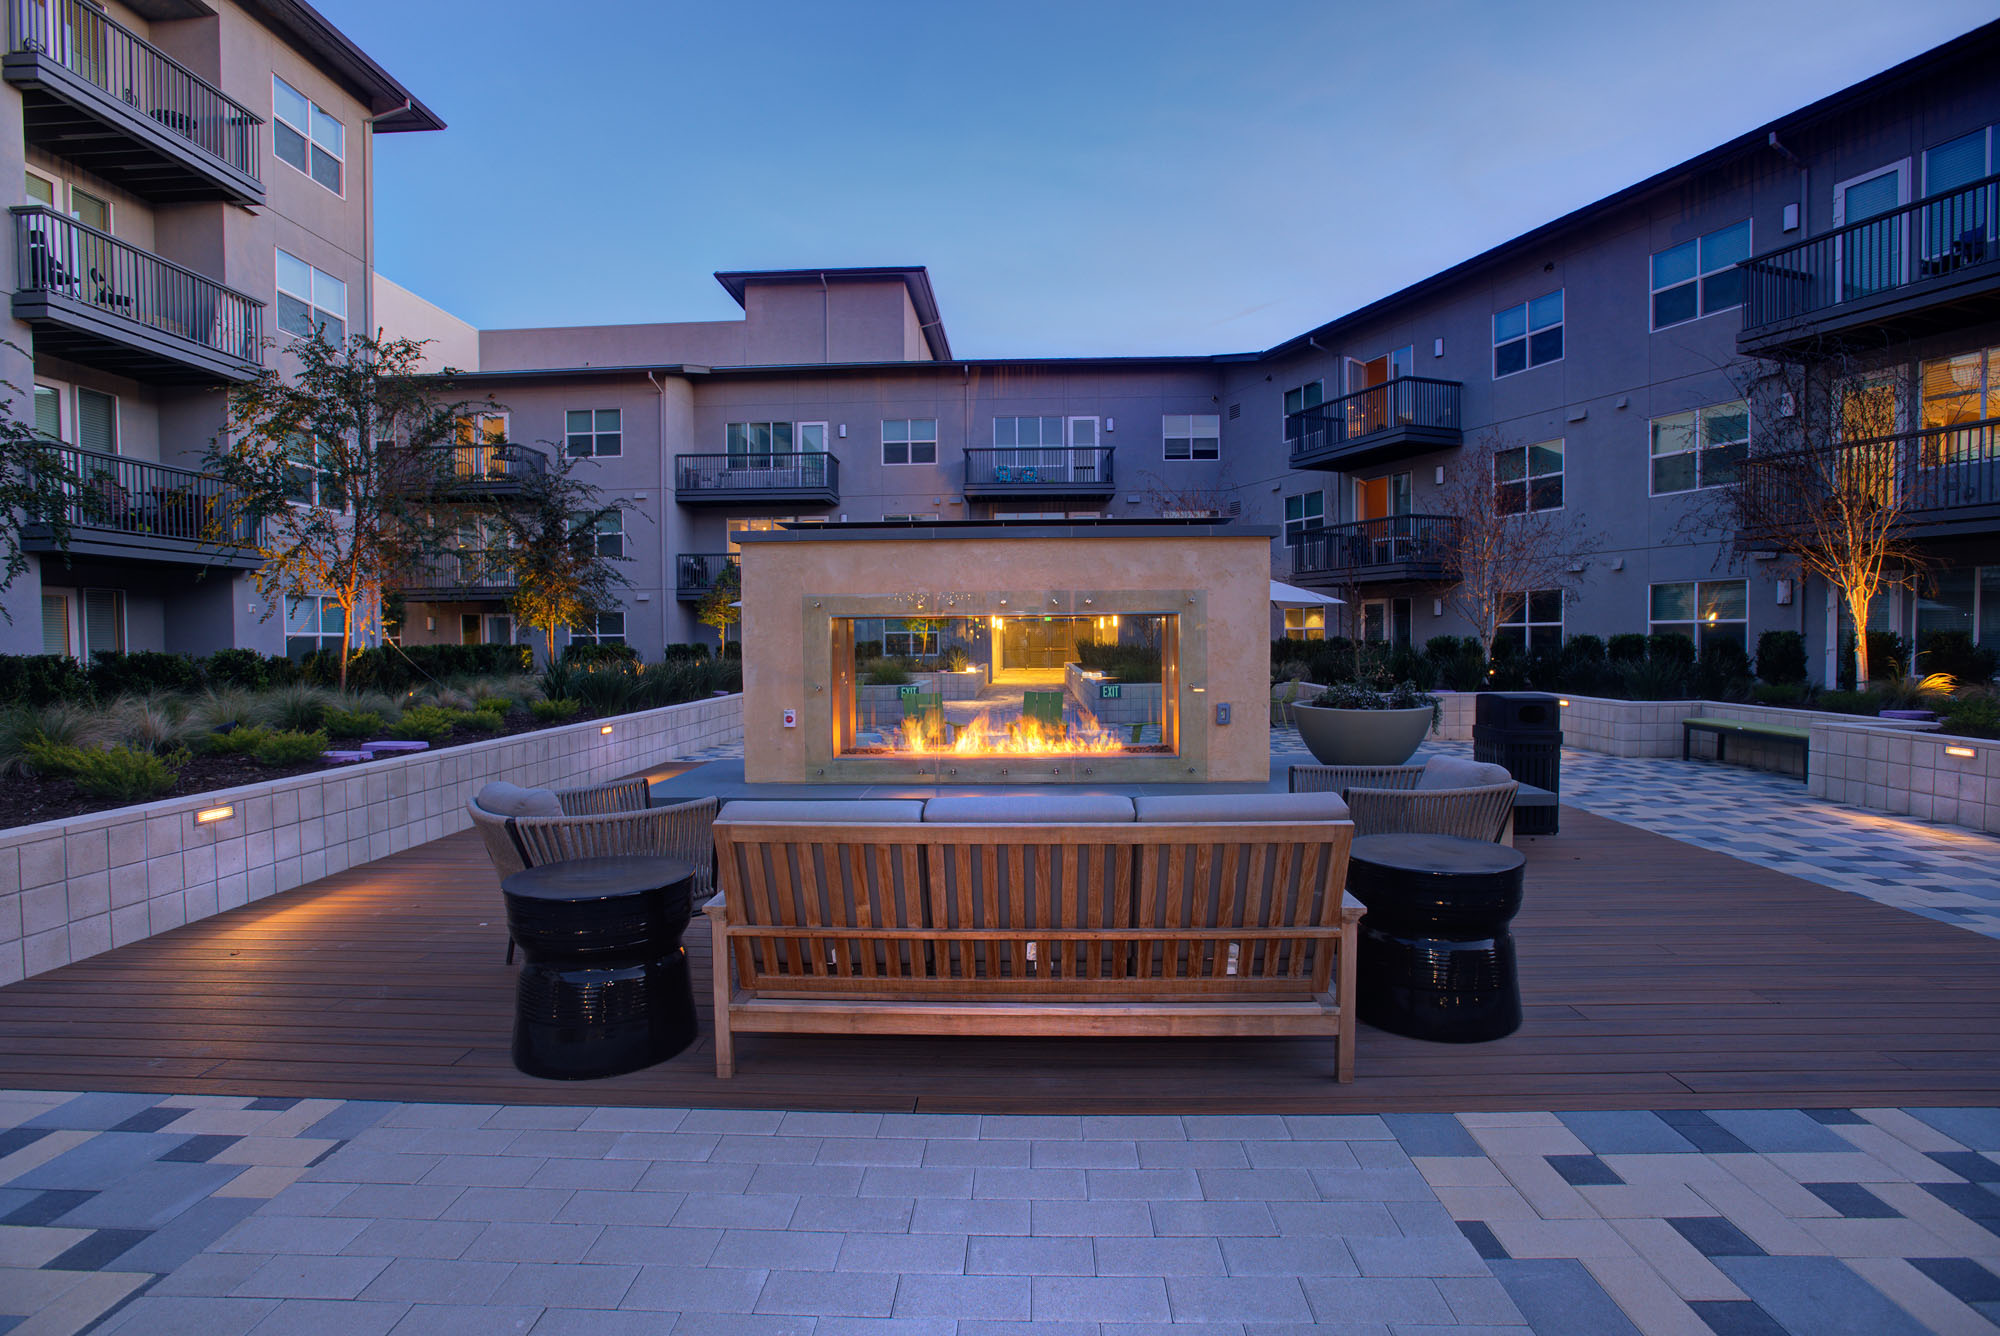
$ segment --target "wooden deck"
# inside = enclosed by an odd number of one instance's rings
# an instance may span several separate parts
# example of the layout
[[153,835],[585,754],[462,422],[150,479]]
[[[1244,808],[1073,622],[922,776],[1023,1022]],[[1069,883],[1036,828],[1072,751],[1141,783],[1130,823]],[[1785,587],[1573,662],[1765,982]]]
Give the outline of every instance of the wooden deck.
[[[2000,1104],[2000,942],[1566,808],[1561,836],[1523,841],[1529,860],[1528,903],[1516,925],[1528,1019],[1515,1037],[1472,1047],[1418,1043],[1362,1027],[1355,1083],[1335,1085],[1330,1046],[1319,1041],[738,1038],[739,1076],[717,1082],[707,1041],[667,1064],[622,1078],[569,1085],[520,1076],[507,1056],[514,970],[505,965],[498,882],[473,836],[458,835],[0,990],[0,1086],[457,1101],[1015,1112],[1344,1111]],[[705,931],[691,931],[698,1001],[709,999]]]

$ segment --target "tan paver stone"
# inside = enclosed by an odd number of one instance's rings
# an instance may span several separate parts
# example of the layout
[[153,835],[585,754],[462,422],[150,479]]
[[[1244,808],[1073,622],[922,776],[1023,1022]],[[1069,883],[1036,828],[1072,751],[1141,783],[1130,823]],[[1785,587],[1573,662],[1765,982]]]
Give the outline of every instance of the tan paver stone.
[[1601,1157],[1604,1163],[1631,1185],[1668,1184],[1691,1184],[1703,1181],[1729,1181],[1733,1176],[1710,1156],[1701,1154],[1663,1153],[1659,1154],[1608,1154]]
[[1871,1155],[1858,1152],[1854,1154],[1826,1153],[1768,1153],[1764,1158],[1799,1183],[1819,1182],[1846,1182],[1869,1183],[1909,1181],[1910,1175]]
[[1450,1188],[1435,1188],[1436,1196],[1455,1220],[1481,1220],[1489,1222],[1504,1219],[1541,1219],[1533,1207],[1513,1187],[1484,1187]]
[[1916,1184],[1883,1184],[1872,1189],[1883,1201],[1945,1242],[1948,1255],[1985,1259],[2000,1259],[2000,1238],[1939,1200]]
[[1518,1155],[1493,1156],[1494,1163],[1542,1218],[1549,1219],[1593,1219],[1598,1214],[1585,1198],[1538,1154]]
[[159,1103],[160,1107],[173,1107],[193,1109],[220,1109],[243,1110],[252,1102],[254,1096],[206,1095],[175,1095],[162,1099]]
[[263,1132],[280,1114],[276,1111],[206,1107],[193,1109],[161,1130],[177,1134],[195,1134],[249,1136]]
[[1413,1157],[1411,1162],[1433,1187],[1499,1187],[1508,1185],[1507,1177],[1489,1160],[1472,1156],[1455,1157]]
[[1638,1185],[1587,1185],[1577,1188],[1578,1192],[1600,1216],[1607,1219],[1700,1216],[1712,1214],[1712,1208],[1688,1187],[1676,1184],[1642,1184]]
[[294,1137],[247,1136],[218,1152],[210,1162],[220,1164],[273,1165],[305,1167],[335,1145],[335,1141],[328,1139]]
[[1881,1127],[1871,1123],[1859,1125],[1834,1125],[1829,1129],[1888,1166],[1901,1171],[1901,1178],[1915,1182],[1951,1183],[1960,1181],[1960,1177]]
[[1561,1121],[1553,1112],[1521,1111],[1501,1111],[1480,1113],[1464,1113],[1457,1115],[1459,1123],[1468,1129],[1481,1128],[1537,1127],[1563,1127]]
[[83,1279],[95,1273],[0,1266],[0,1294],[7,1296],[7,1307],[32,1314],[57,1301]]
[[1827,1251],[1841,1259],[1947,1255],[1949,1250],[1943,1241],[1930,1230],[1907,1219],[1840,1219],[1802,1219],[1800,1226],[1823,1244]]
[[1551,1118],[1554,1125],[1471,1127],[1467,1129],[1485,1152],[1497,1161],[1503,1157],[1540,1156],[1554,1154],[1590,1154],[1588,1147],[1566,1127]]
[[1826,1250],[1819,1242],[1752,1188],[1738,1180],[1693,1183],[1693,1189],[1769,1254],[1802,1256],[1824,1255]]
[[1645,1336],[1713,1336],[1712,1331],[1652,1266],[1640,1257],[1614,1258],[1583,1258],[1584,1266]]
[[1881,1109],[1855,1109],[1856,1113],[1906,1143],[1918,1152],[1963,1150],[1957,1142],[1936,1129],[1900,1109],[1885,1108]]
[[90,1139],[96,1133],[87,1130],[59,1129],[0,1159],[0,1182],[7,1182],[38,1167]]
[[89,1229],[42,1226],[0,1226],[0,1267],[17,1268],[36,1268],[41,1267],[91,1234]]
[[[1800,1180],[1786,1173],[1764,1156],[1753,1154],[1732,1154],[1713,1157],[1737,1180],[1748,1186],[1785,1216],[1792,1219],[1838,1217],[1839,1211],[1800,1185]],[[1815,1178],[1810,1181],[1850,1181],[1836,1178]]]
[[1517,1259],[1632,1257],[1637,1256],[1628,1241],[1608,1222],[1600,1220],[1514,1220],[1491,1220],[1489,1227],[1511,1256]]
[[261,1130],[263,1135],[271,1137],[295,1137],[339,1108],[344,1101],[321,1099],[306,1099],[288,1110],[284,1110]]
[[213,1195],[220,1197],[270,1198],[288,1187],[300,1177],[304,1170],[303,1165],[254,1165],[217,1189]]
[[1738,1286],[1664,1219],[1613,1220],[1613,1226],[1683,1299],[1690,1301],[1719,1300],[1742,1300],[1745,1296]]
[[1847,1265],[1939,1336],[1991,1336],[1994,1327],[1992,1322],[1953,1296],[1903,1259],[1866,1257],[1850,1260]]
[[55,1274],[76,1276],[77,1280],[51,1303],[39,1308],[25,1321],[11,1329],[12,1336],[75,1336],[132,1293],[153,1279],[150,1274],[123,1272],[59,1272]]

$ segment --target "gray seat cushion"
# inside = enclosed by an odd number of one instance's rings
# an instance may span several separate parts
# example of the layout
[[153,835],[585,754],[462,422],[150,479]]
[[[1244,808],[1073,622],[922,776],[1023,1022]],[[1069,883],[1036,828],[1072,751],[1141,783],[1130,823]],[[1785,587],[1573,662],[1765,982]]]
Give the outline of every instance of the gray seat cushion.
[[717,822],[873,824],[915,823],[921,821],[924,803],[920,800],[733,800],[722,805]]
[[484,786],[475,797],[475,804],[490,814],[509,817],[547,817],[564,815],[556,793],[544,788],[526,788],[502,781],[495,781]]
[[1196,823],[1281,821],[1343,821],[1349,818],[1348,806],[1336,792],[1264,793],[1220,795],[1140,796],[1133,800],[1137,820],[1141,822]]
[[1024,794],[1017,796],[954,796],[929,799],[924,806],[924,821],[932,823],[1023,824],[1071,824],[1134,821],[1133,800],[1119,795],[1087,795],[1065,796]]
[[1512,775],[1502,766],[1446,756],[1432,756],[1425,761],[1423,771],[1415,787],[1419,790],[1464,789],[1514,783]]

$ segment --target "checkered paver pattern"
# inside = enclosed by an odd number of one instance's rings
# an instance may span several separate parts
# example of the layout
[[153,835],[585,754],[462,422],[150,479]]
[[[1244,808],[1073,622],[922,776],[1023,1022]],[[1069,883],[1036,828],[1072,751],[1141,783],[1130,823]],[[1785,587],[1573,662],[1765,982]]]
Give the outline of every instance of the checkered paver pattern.
[[0,1103],[0,1331],[272,1336],[276,1333],[813,1333],[1132,1333],[1174,1325],[1208,1333],[1772,1333],[1797,1335],[1991,1331],[2000,1294],[2000,1110],[1814,1110],[1478,1115],[1122,1117],[922,1115],[464,1105],[8,1092]]

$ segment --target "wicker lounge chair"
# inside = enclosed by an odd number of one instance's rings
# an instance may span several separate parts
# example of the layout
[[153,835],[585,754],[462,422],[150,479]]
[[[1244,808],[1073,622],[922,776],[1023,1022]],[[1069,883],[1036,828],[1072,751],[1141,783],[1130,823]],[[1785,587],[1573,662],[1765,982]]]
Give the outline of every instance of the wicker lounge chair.
[[1358,836],[1398,833],[1442,834],[1512,845],[1513,808],[1519,784],[1501,767],[1449,757],[1434,757],[1422,765],[1374,767],[1342,767],[1294,764],[1288,772],[1291,792],[1340,792],[1346,799]]

